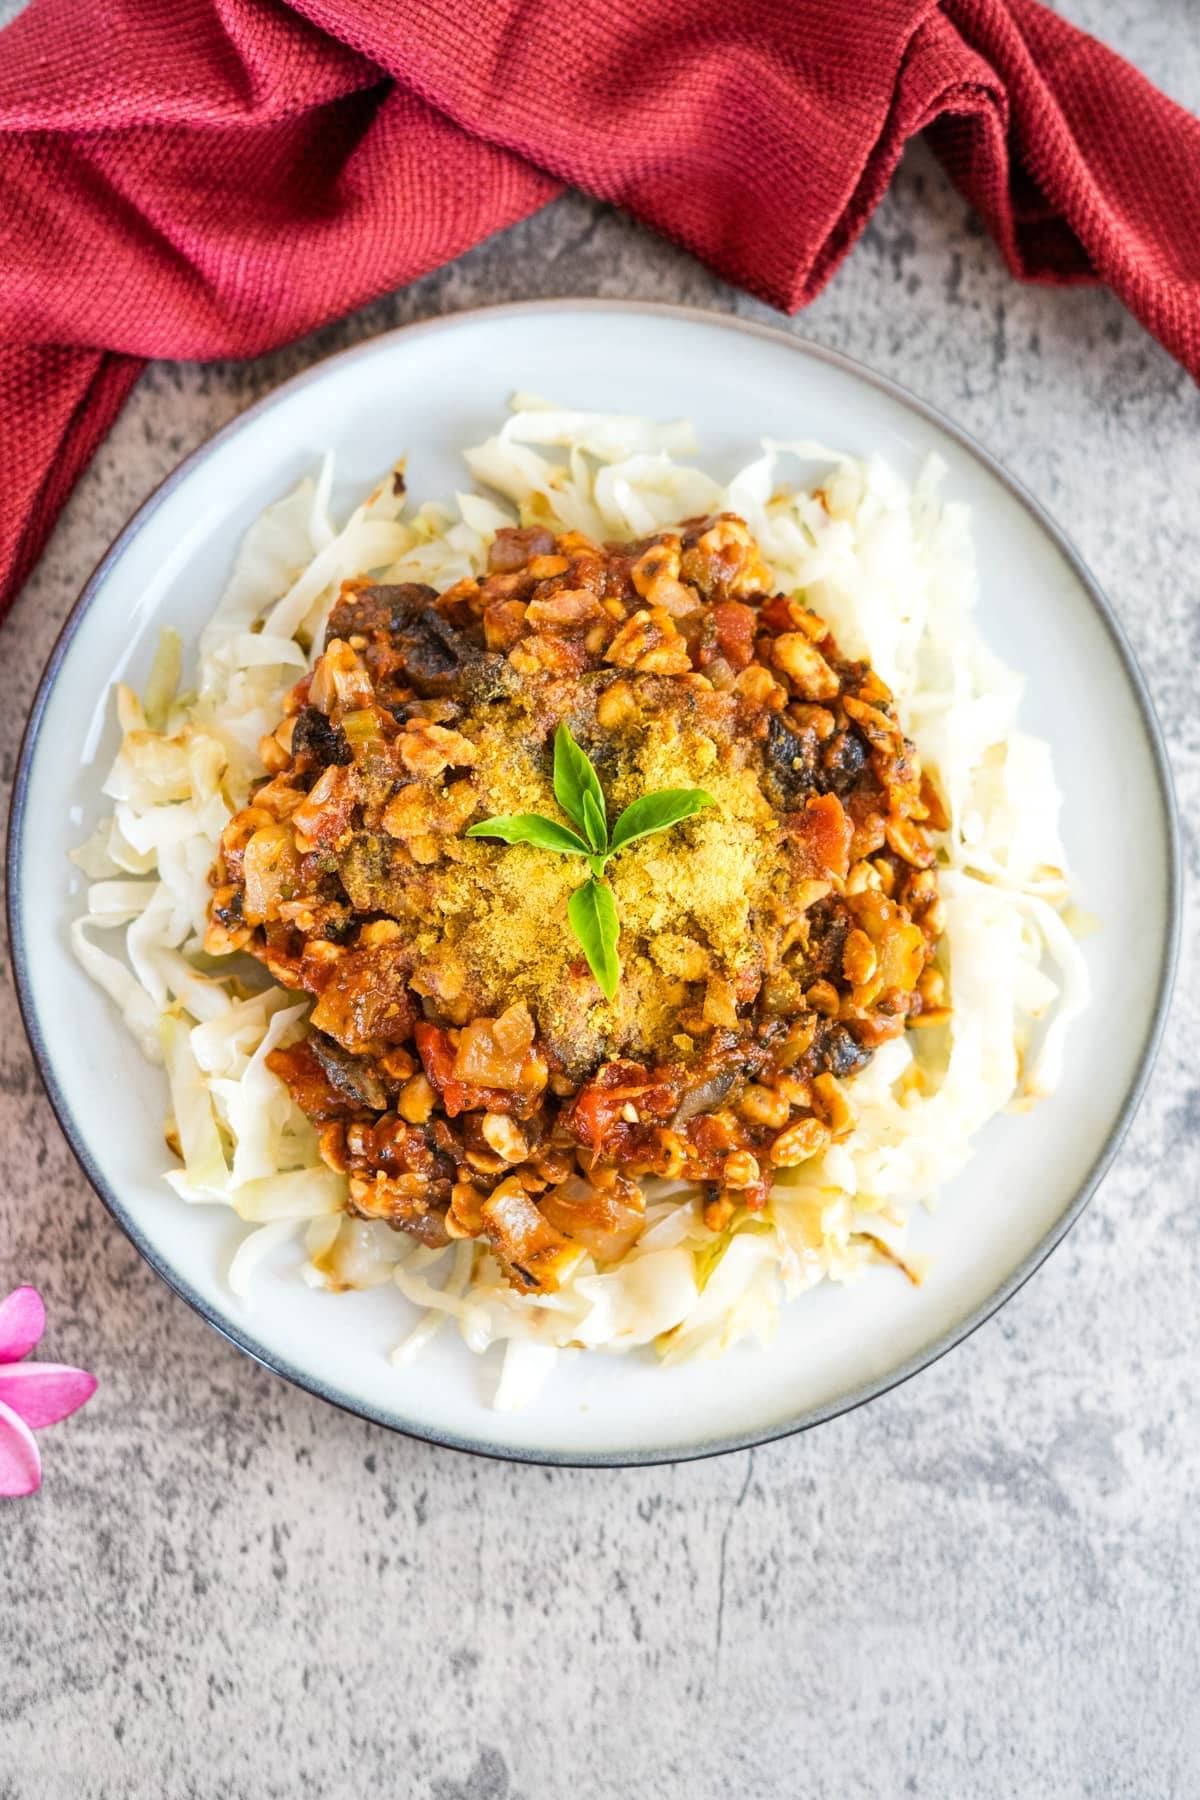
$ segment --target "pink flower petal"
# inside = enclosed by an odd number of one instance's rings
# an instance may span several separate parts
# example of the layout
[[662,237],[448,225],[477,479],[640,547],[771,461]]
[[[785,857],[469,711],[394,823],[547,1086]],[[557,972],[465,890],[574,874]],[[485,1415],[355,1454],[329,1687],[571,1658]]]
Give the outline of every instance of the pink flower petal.
[[39,1451],[29,1427],[9,1408],[0,1401],[0,1497],[21,1497],[35,1492],[40,1484],[41,1472]]
[[37,1290],[29,1286],[23,1286],[10,1293],[0,1305],[0,1364],[18,1362],[39,1342],[45,1328],[45,1309]]
[[70,1415],[90,1398],[97,1386],[96,1380],[90,1373],[65,1365],[31,1362],[18,1365],[0,1365],[0,1402],[19,1415],[26,1425],[36,1429],[51,1425]]

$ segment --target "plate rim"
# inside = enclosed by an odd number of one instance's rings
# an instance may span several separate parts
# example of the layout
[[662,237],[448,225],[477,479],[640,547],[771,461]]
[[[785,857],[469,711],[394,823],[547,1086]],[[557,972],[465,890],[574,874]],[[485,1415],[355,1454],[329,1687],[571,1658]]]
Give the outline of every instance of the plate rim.
[[[1161,1045],[1179,958],[1182,921],[1182,861],[1180,824],[1166,744],[1149,689],[1120,620],[1074,542],[1030,490],[967,430],[895,380],[837,350],[775,326],[715,309],[660,302],[565,296],[466,308],[408,322],[320,358],[246,407],[193,450],[153,489],[99,559],[62,624],[43,670],[21,739],[7,825],[5,909],[19,1011],[38,1073],[60,1129],[84,1174],[110,1215],[152,1270],[214,1330],[260,1366],[338,1409],[415,1440],[500,1461],[552,1467],[611,1468],[658,1466],[706,1459],[791,1437],[858,1408],[912,1379],[976,1332],[1022,1288],[1078,1221],[1111,1166],[1141,1103]],[[534,317],[552,312],[642,315],[717,326],[774,343],[865,383],[943,431],[1002,484],[1065,558],[1109,636],[1132,692],[1149,747],[1166,831],[1167,883],[1165,930],[1149,1024],[1119,1113],[1069,1203],[1015,1269],[970,1312],[893,1368],[781,1423],[683,1446],[588,1453],[507,1447],[427,1425],[357,1399],[302,1369],[214,1310],[142,1232],[94,1157],[60,1083],[34,1004],[24,923],[22,850],[29,784],[46,708],[73,638],[104,587],[109,572],[177,486],[249,424],[333,367],[377,353],[380,346],[399,338],[462,328],[499,318]]]

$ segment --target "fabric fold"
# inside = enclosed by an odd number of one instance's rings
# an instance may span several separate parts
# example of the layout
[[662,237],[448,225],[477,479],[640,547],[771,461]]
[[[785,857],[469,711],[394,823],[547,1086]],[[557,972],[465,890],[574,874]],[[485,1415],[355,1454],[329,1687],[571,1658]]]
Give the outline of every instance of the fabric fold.
[[1104,47],[1035,0],[878,0],[852,13],[841,0],[613,0],[602,7],[527,0],[132,0],[105,9],[103,30],[85,31],[70,0],[36,0],[0,37],[0,600],[11,599],[147,357],[254,356],[431,270],[546,203],[566,182],[623,207],[773,305],[790,312],[812,300],[859,237],[911,136],[924,131],[956,184],[980,213],[1015,276],[1050,283],[1103,279],[1193,375],[1200,373],[1200,124]]

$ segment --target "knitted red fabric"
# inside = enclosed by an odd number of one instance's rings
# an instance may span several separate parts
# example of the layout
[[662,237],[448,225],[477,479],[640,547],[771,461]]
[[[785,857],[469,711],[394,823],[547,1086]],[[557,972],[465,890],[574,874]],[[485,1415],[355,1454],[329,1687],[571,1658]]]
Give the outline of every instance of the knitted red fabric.
[[954,179],[979,210],[1016,276],[1047,281],[1104,280],[1193,373],[1200,373],[1200,123],[1159,94],[1116,55],[1032,0],[756,0],[297,0],[67,0],[36,0],[0,37],[0,599],[11,598],[147,357],[249,356],[295,337],[439,264],[542,205],[565,181],[621,204],[773,304],[791,311],[812,299],[858,236],[911,134],[926,129]]

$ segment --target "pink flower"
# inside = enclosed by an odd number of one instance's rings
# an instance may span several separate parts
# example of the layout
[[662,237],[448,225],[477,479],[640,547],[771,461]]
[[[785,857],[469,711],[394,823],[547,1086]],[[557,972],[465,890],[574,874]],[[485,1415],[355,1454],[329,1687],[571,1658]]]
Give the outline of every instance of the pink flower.
[[0,1496],[15,1497],[36,1492],[41,1480],[40,1456],[32,1431],[53,1424],[73,1413],[91,1397],[97,1384],[93,1375],[66,1365],[22,1362],[39,1341],[45,1328],[45,1308],[36,1289],[26,1286],[14,1290],[0,1305]]

